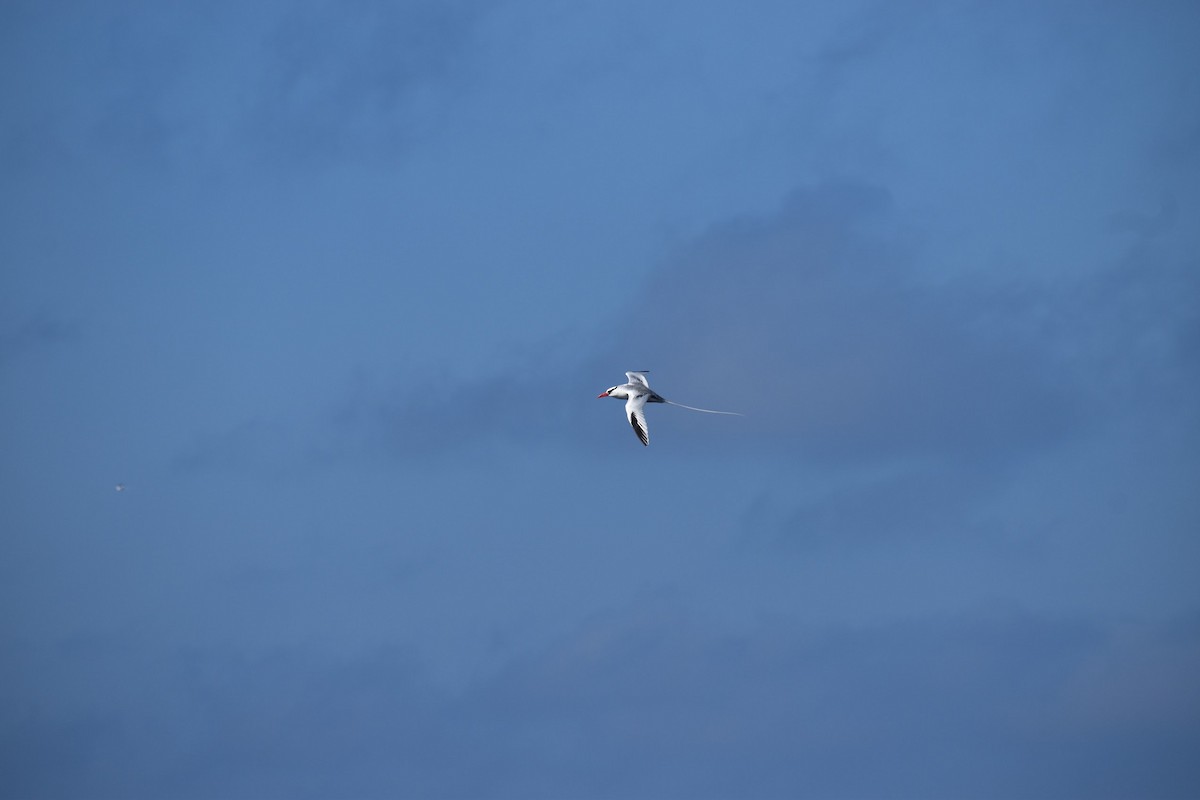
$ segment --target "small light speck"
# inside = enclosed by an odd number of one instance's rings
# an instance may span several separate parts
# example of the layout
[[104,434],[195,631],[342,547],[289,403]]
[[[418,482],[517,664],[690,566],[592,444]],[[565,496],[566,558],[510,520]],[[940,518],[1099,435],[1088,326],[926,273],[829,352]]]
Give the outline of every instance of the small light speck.
[[115,485],[115,491],[119,492],[123,492],[125,489],[125,485],[121,483],[119,483]]

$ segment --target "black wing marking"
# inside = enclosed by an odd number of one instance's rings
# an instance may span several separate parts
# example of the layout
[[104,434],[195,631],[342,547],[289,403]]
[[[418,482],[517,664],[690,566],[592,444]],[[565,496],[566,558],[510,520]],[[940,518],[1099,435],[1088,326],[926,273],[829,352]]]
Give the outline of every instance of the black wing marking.
[[648,446],[648,435],[639,424],[635,413],[630,413],[630,422],[635,432],[643,445]]

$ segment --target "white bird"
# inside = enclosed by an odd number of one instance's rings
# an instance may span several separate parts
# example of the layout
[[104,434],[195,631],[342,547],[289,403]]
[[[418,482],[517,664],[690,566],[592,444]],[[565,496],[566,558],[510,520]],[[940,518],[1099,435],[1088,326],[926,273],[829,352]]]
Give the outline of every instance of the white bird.
[[719,411],[697,408],[670,401],[651,390],[645,376],[648,371],[626,372],[628,383],[611,387],[597,396],[598,398],[611,397],[626,400],[625,410],[631,426],[643,445],[648,446],[649,437],[644,408],[647,403],[664,403],[699,412],[742,416],[736,412]]

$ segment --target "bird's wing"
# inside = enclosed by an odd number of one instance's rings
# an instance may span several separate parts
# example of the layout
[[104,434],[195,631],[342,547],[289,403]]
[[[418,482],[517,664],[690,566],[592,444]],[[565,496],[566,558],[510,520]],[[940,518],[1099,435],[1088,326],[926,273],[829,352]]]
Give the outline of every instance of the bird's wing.
[[630,384],[635,385],[639,385],[648,389],[649,385],[648,381],[645,376],[646,371],[636,371],[634,372],[627,372],[625,373]]
[[647,396],[643,394],[636,394],[630,396],[626,404],[626,413],[632,427],[642,444],[648,446],[649,437],[647,424],[644,411]]

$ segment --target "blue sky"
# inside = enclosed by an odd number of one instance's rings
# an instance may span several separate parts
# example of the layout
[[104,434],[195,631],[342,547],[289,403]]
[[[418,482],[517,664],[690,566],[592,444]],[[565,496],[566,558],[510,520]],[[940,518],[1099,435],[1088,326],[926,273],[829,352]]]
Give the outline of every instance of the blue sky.
[[[796,3],[265,2],[6,4],[1,12],[0,447],[0,796],[25,798],[670,797],[1193,797],[1200,793],[1200,499],[1200,231],[1200,11],[1193,3]],[[615,401],[594,398],[630,369],[651,369],[652,386],[671,400],[746,414],[723,418],[651,406],[651,447],[641,447]]]

